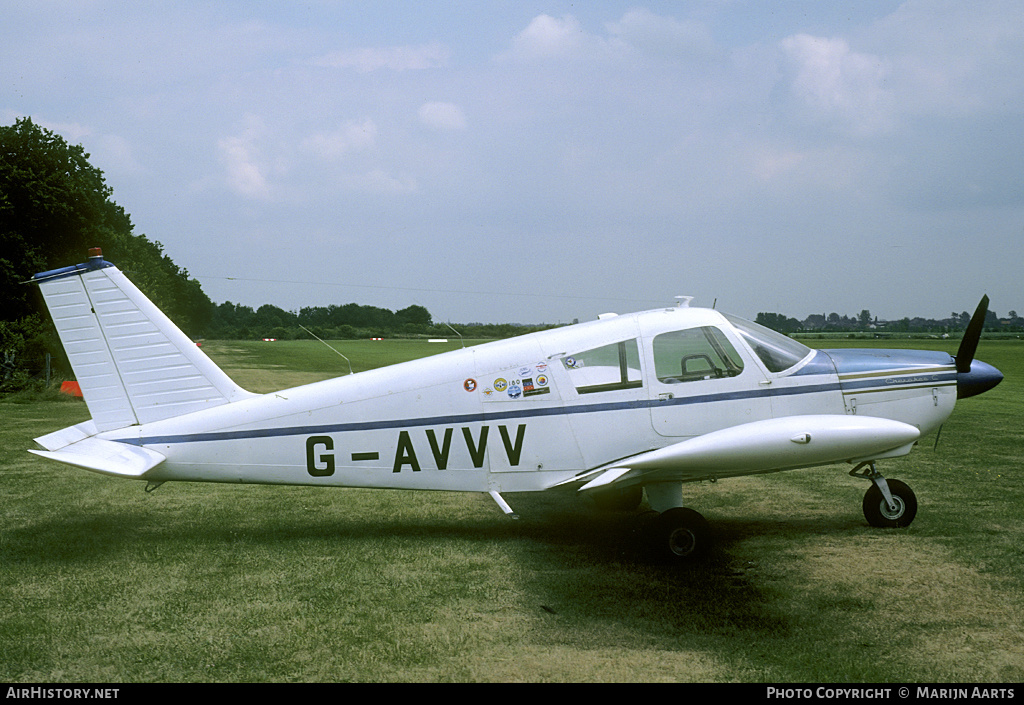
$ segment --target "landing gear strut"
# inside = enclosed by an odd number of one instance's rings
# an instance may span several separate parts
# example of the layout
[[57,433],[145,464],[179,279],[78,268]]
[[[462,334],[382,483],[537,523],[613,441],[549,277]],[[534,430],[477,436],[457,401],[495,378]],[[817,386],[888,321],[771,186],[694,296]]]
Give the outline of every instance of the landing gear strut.
[[866,492],[863,502],[863,512],[869,524],[882,528],[896,528],[909,526],[915,517],[917,510],[917,499],[910,487],[898,480],[886,480],[877,470],[873,462],[865,462],[857,466],[849,475],[871,480],[873,484]]

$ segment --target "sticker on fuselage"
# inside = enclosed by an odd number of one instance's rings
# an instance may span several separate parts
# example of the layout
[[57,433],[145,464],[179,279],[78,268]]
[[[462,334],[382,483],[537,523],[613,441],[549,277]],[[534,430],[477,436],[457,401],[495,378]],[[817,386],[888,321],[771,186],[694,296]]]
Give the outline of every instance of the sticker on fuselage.
[[531,365],[519,365],[498,373],[492,377],[488,377],[492,382],[481,389],[482,399],[486,401],[519,401],[553,393],[548,363],[541,362]]

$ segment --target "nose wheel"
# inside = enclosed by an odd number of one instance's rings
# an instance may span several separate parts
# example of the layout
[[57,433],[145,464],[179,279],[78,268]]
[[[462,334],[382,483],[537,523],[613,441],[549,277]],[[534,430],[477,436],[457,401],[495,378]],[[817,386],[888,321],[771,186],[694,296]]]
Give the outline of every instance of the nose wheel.
[[853,476],[869,479],[873,483],[864,496],[862,508],[865,517],[870,525],[882,528],[902,528],[910,525],[916,515],[918,506],[916,496],[909,486],[898,480],[887,480],[875,468],[873,463],[863,463],[850,473]]

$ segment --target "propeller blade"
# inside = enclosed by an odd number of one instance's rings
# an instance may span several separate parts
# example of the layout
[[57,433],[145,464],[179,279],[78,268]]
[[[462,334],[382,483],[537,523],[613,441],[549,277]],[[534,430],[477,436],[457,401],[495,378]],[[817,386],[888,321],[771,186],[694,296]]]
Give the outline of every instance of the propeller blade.
[[963,336],[957,353],[955,357],[956,363],[956,369],[959,374],[969,372],[979,343],[988,309],[989,298],[986,294],[982,299],[973,315]]

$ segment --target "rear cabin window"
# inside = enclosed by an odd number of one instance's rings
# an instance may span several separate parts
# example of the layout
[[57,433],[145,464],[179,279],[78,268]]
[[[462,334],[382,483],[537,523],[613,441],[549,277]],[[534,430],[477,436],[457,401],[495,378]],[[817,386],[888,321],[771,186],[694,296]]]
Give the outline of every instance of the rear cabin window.
[[562,363],[566,370],[578,393],[583,394],[637,388],[642,387],[642,381],[638,343],[635,338],[581,352],[562,358]]
[[701,327],[660,334],[653,339],[653,350],[656,376],[660,382],[669,384],[738,376],[743,370],[742,360],[732,345],[719,329],[714,327]]

